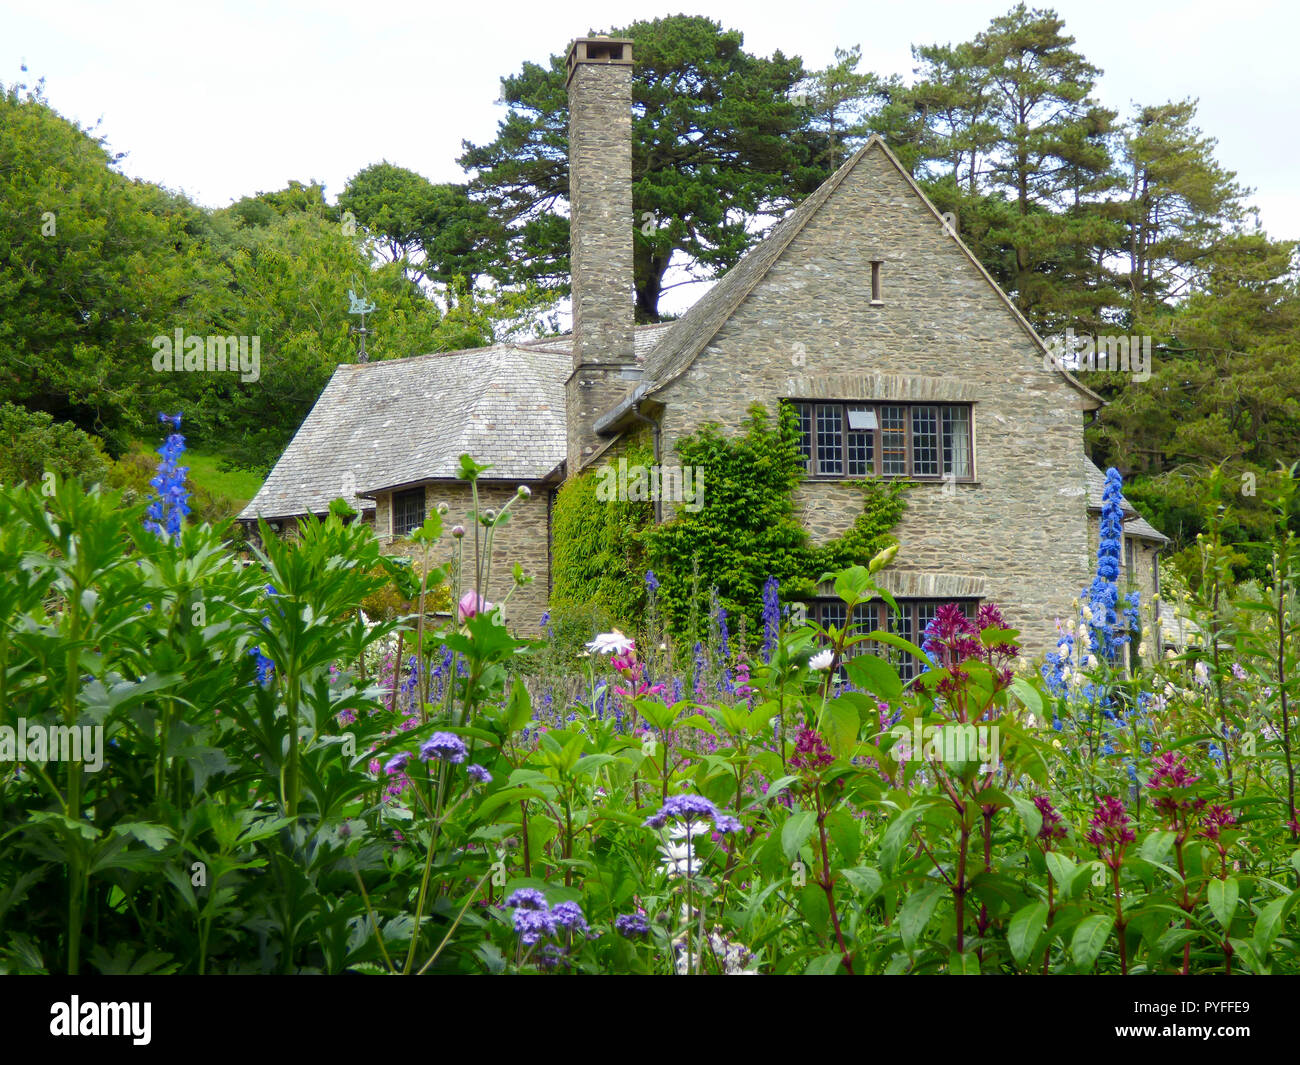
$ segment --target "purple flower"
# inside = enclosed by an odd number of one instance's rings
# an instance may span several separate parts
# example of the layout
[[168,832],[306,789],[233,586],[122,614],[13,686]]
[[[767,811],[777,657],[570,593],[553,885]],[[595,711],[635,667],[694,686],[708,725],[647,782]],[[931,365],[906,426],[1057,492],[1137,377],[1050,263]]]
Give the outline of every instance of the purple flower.
[[518,908],[513,913],[513,926],[522,943],[529,946],[536,944],[540,940],[554,934],[556,927],[555,922],[550,912],[545,910]]
[[467,757],[467,750],[463,741],[456,735],[445,732],[438,732],[431,735],[420,747],[420,757],[424,762],[434,758],[454,764],[459,764],[465,761]]
[[688,823],[706,820],[713,822],[717,831],[727,833],[739,831],[743,826],[735,817],[720,813],[711,801],[701,796],[688,794],[669,796],[660,810],[643,822],[646,827],[658,829],[664,828],[670,819],[679,819]]
[[387,762],[384,767],[386,773],[390,775],[396,772],[403,770],[409,762],[411,755],[409,751],[404,751],[398,753]]
[[652,570],[647,570],[645,576],[645,583],[649,592],[656,592],[660,586],[660,582]]
[[566,928],[573,931],[586,931],[587,925],[580,907],[576,902],[567,901],[557,904],[551,911],[551,916],[557,926]]
[[686,821],[699,820],[712,820],[717,817],[718,811],[712,802],[701,796],[687,794],[670,796],[659,811],[644,821],[646,827],[658,829],[663,828],[669,820],[679,818]]
[[485,768],[476,764],[472,764],[467,768],[467,773],[470,778],[477,783],[485,785],[491,783],[493,778],[490,772]]
[[534,888],[521,888],[513,892],[506,901],[507,907],[529,910],[547,910],[547,903],[542,892]]
[[1042,822],[1037,838],[1046,841],[1050,847],[1051,841],[1067,837],[1067,830],[1063,823],[1062,815],[1055,808],[1049,796],[1035,796],[1032,801],[1042,817]]
[[650,925],[644,916],[637,914],[625,914],[617,917],[614,922],[614,927],[617,933],[629,939],[646,936],[650,930]]

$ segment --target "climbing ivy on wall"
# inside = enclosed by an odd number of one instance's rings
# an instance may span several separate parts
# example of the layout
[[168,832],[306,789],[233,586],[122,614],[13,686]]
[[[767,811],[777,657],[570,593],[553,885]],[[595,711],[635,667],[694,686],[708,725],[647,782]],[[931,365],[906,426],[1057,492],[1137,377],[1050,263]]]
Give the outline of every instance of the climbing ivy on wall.
[[[795,514],[794,493],[804,478],[797,416],[784,406],[776,419],[760,404],[753,404],[738,436],[725,436],[721,425],[709,424],[677,443],[677,464],[703,473],[702,505],[694,511],[665,502],[665,517],[677,510],[676,518],[655,526],[653,502],[600,501],[598,468],[566,484],[557,495],[553,518],[554,558],[552,602],[559,608],[576,603],[603,611],[614,621],[634,628],[641,620],[646,604],[645,570],[653,569],[660,583],[657,593],[660,612],[679,644],[695,639],[690,626],[708,615],[712,588],[731,617],[746,614],[748,633],[760,633],[762,588],[769,575],[780,580],[783,599],[811,595],[822,572],[867,562],[895,540],[890,533],[905,509],[905,484],[873,480],[851,482],[863,495],[863,510],[843,536],[815,547]],[[629,466],[652,464],[652,451],[642,436],[623,453]]]
[[762,586],[770,574],[781,582],[783,599],[813,593],[816,581],[825,571],[867,561],[895,541],[890,533],[905,509],[904,486],[898,482],[864,481],[852,483],[863,492],[864,509],[841,537],[815,547],[795,514],[794,492],[804,479],[797,415],[785,405],[775,420],[761,404],[753,404],[739,436],[725,437],[720,426],[707,425],[677,445],[681,465],[704,470],[703,506],[695,513],[681,510],[675,520],[642,531],[647,561],[660,579],[659,602],[671,632],[680,639],[692,638],[691,619],[708,616],[710,589],[716,588],[728,615],[745,614],[749,633],[760,633]]
[[[606,615],[616,623],[632,626],[641,618],[646,605],[645,552],[639,536],[654,520],[653,502],[603,501],[597,497],[600,480],[598,468],[569,481],[558,491],[552,514],[553,560],[551,604],[559,611],[579,606],[586,610]],[[639,439],[608,459],[614,463],[625,456],[629,465],[650,465],[653,461],[652,450]]]

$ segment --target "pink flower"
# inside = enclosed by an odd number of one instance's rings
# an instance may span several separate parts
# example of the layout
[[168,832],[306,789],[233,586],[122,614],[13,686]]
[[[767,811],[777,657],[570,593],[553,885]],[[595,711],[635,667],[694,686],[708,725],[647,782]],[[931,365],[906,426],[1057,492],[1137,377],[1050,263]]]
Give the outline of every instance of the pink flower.
[[481,613],[491,609],[493,604],[486,601],[472,590],[465,593],[458,602],[458,620],[463,622]]

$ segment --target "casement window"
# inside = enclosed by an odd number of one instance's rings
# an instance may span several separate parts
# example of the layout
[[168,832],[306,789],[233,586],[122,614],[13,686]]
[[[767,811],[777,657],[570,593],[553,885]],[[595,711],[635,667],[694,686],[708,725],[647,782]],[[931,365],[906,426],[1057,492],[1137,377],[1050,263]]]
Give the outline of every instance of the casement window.
[[[880,630],[892,633],[919,646],[923,645],[925,629],[936,617],[939,606],[954,601],[967,617],[975,620],[979,602],[974,599],[897,599],[898,610],[894,611],[881,600],[855,606],[851,635]],[[849,648],[850,656],[867,653],[881,655],[897,666],[901,678],[908,681],[919,672],[919,664],[914,656],[884,644],[864,641]],[[808,618],[825,628],[834,627],[842,630],[846,623],[846,605],[840,600],[818,599],[807,602]]]
[[1137,543],[1135,539],[1127,536],[1124,540],[1124,550],[1127,581],[1131,584],[1136,581],[1136,570],[1135,566],[1137,550]]
[[800,450],[808,476],[815,478],[849,478],[873,475],[938,480],[943,479],[970,480],[973,476],[972,406],[968,405],[936,404],[907,404],[794,401],[800,429]]
[[404,537],[424,523],[425,517],[425,489],[421,488],[395,493],[392,498],[392,506],[393,536]]

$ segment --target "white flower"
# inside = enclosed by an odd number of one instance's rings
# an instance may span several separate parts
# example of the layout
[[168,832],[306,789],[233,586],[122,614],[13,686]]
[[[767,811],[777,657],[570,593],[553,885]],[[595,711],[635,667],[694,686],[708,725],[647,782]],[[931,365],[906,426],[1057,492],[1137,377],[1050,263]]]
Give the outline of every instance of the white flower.
[[1093,620],[1093,614],[1089,606],[1085,605],[1081,609],[1081,615],[1085,621],[1090,622]]
[[1210,681],[1207,665],[1204,661],[1197,661],[1194,667],[1194,678],[1196,683],[1203,687],[1209,687]]
[[662,869],[669,878],[685,878],[699,873],[699,860],[693,853],[693,847],[689,838],[680,842],[666,841],[659,845],[662,856],[661,863]]
[[600,654],[623,654],[634,648],[634,640],[624,635],[616,629],[609,633],[598,634],[595,639],[586,645],[588,649]]
[[1088,669],[1097,669],[1099,664],[1098,660],[1095,655],[1089,654],[1086,658],[1086,664]]
[[1081,687],[1085,682],[1086,677],[1080,672],[1075,672],[1071,677],[1070,683],[1075,687]]
[[1089,640],[1089,631],[1087,626],[1081,623],[1078,628],[1078,635],[1080,640]]
[[1068,658],[1071,653],[1071,646],[1067,640],[1061,640],[1057,646],[1057,653],[1064,658]]
[[1067,667],[1062,670],[1061,679],[1062,683],[1067,684],[1071,683],[1073,675],[1070,669]]
[[834,655],[831,649],[826,649],[814,655],[810,660],[809,664],[812,669],[817,670],[828,670],[832,663]]
[[1174,687],[1170,684],[1166,684],[1163,690],[1164,696],[1169,699],[1175,698],[1176,693]]

